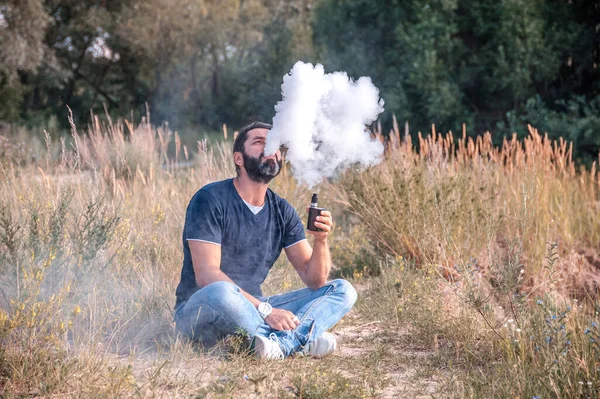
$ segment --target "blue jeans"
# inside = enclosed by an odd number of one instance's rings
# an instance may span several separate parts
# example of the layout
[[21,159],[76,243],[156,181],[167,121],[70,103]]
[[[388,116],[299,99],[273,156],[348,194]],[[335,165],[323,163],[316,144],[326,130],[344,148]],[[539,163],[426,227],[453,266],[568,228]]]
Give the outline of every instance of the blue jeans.
[[269,302],[273,307],[287,310],[295,314],[301,322],[294,330],[276,331],[265,323],[254,306],[240,291],[239,287],[229,282],[215,282],[196,291],[187,301],[180,304],[175,313],[176,328],[182,334],[194,340],[200,341],[207,345],[212,345],[229,334],[244,332],[251,338],[257,335],[267,337],[274,333],[286,357],[302,348],[338,322],[353,306],[357,298],[357,293],[350,283],[340,278],[327,283],[317,290],[306,288],[268,297],[257,297],[259,300]]

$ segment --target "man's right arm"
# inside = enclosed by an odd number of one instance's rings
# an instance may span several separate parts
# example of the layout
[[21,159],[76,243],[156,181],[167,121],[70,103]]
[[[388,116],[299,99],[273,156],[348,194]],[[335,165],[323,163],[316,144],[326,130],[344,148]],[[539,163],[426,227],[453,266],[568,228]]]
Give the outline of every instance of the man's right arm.
[[[188,242],[190,249],[195,277],[197,286],[202,288],[212,283],[220,281],[226,281],[235,284],[226,274],[222,272],[220,268],[221,258],[221,246],[216,244],[205,242],[189,240]],[[259,305],[260,301],[240,288],[245,297],[252,302],[255,307]]]
[[[189,245],[192,258],[192,262],[197,286],[201,288],[218,281],[225,281],[237,285],[224,273],[220,270],[221,256],[221,246],[216,244],[201,241],[187,240]],[[292,313],[282,309],[273,309],[273,313],[264,320],[273,328],[277,330],[290,330],[295,328],[299,323],[294,321],[294,316]],[[240,288],[240,292],[256,307],[261,303],[258,299],[248,293]]]

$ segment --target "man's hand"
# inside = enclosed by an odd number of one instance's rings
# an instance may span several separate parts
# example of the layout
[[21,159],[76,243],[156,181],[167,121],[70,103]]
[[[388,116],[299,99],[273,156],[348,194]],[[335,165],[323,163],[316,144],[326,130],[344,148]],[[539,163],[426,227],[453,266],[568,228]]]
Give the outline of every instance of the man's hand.
[[315,239],[318,240],[326,241],[327,238],[333,226],[333,221],[331,213],[327,210],[323,210],[320,214],[321,215],[316,217],[315,226],[323,231],[313,231],[307,229],[307,233],[315,236]]
[[267,324],[272,328],[279,331],[284,330],[292,330],[296,328],[300,323],[299,319],[292,313],[286,310],[282,309],[273,308],[271,314],[264,319]]

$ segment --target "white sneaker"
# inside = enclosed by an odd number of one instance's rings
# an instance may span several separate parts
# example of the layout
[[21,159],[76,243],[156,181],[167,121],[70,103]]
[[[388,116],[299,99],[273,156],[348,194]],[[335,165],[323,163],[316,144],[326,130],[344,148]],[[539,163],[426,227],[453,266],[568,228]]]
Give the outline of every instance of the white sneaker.
[[337,341],[335,337],[330,332],[325,331],[317,338],[311,343],[306,346],[302,351],[303,355],[308,355],[316,358],[320,358],[330,354],[336,350],[337,346]]
[[256,335],[252,341],[251,348],[257,358],[262,359],[276,360],[277,359],[284,359],[284,355],[279,344],[275,335],[271,334],[272,335],[268,338]]

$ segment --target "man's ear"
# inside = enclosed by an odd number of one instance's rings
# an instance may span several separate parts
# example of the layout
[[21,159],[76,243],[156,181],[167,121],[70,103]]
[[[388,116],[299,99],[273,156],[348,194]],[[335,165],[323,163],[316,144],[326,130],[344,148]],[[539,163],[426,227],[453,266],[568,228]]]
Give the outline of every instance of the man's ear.
[[243,158],[243,156],[241,152],[234,152],[234,162],[237,166],[242,167],[244,163]]

